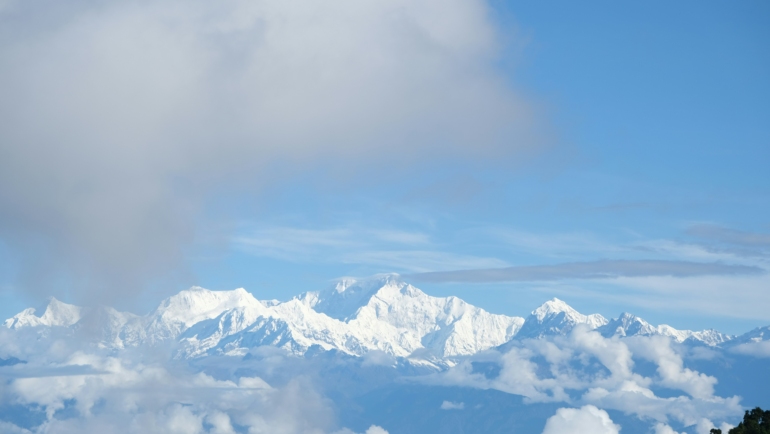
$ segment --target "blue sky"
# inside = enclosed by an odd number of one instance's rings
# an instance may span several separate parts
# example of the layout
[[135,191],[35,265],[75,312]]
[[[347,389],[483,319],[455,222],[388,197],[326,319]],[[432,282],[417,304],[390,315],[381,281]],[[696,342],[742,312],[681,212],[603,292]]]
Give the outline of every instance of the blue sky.
[[[69,183],[72,171],[126,158],[143,162],[117,180],[99,169],[52,198],[13,183],[35,186],[39,178],[9,177],[0,195],[7,210],[0,218],[0,280],[3,318],[50,294],[72,302],[113,301],[134,310],[149,310],[161,297],[194,284],[218,290],[244,286],[259,298],[286,299],[303,291],[321,289],[336,277],[398,272],[432,295],[455,295],[491,311],[524,316],[549,297],[560,297],[582,312],[616,316],[624,310],[679,328],[713,327],[732,334],[770,323],[770,218],[770,54],[770,6],[765,2],[650,2],[633,4],[556,2],[455,2],[446,7],[460,15],[428,13],[425,29],[449,51],[410,51],[418,42],[405,33],[410,49],[393,51],[374,34],[351,24],[350,32],[361,32],[361,51],[343,51],[347,39],[330,37],[317,56],[344,59],[328,68],[328,76],[360,85],[362,99],[334,93],[351,87],[316,88],[312,70],[271,95],[269,73],[260,94],[231,96],[223,86],[212,87],[234,114],[195,113],[180,119],[202,125],[228,125],[226,131],[215,127],[175,131],[174,139],[201,145],[182,148],[186,156],[204,149],[221,149],[178,170],[179,150],[169,146],[169,158],[155,159],[156,145],[169,136],[155,131],[154,120],[178,121],[166,114],[184,110],[201,86],[174,70],[174,86],[159,86],[176,105],[146,115],[126,109],[120,122],[100,118],[98,107],[114,108],[128,93],[106,101],[86,99],[83,117],[105,126],[105,138],[127,125],[142,125],[141,136],[123,135],[146,143],[149,156],[113,150],[88,152],[60,177]],[[551,277],[490,281],[445,281],[422,273],[553,265]],[[116,222],[93,234],[91,218],[58,203],[109,204],[124,196],[138,217],[122,221],[125,212],[103,216]],[[27,54],[47,59],[66,51],[60,46],[12,45],[13,29],[2,35],[3,58]],[[82,66],[101,58],[84,49],[85,62],[65,69],[78,73],[83,67],[107,84],[145,85],[131,78],[114,81],[122,69]],[[255,111],[269,133],[254,140],[251,129],[230,121],[262,100],[275,101],[266,112]],[[218,147],[224,141],[274,140],[281,152],[253,155]],[[17,23],[42,22],[33,12],[9,8],[4,19]],[[100,297],[126,276],[140,276],[123,292],[132,296]],[[245,40],[228,46],[234,53],[217,67],[237,69]],[[4,150],[13,156],[25,145],[16,131],[5,136]],[[634,261],[665,261],[653,272],[629,273]],[[83,142],[100,135],[54,112],[42,125],[69,122],[88,131]],[[591,263],[597,272],[588,277],[571,274],[575,263]],[[379,12],[358,15],[343,1],[340,11],[379,24]],[[5,62],[1,73],[11,83],[23,76]],[[376,69],[359,68],[367,55],[383,60]],[[152,264],[123,269],[118,265],[153,257]],[[53,162],[34,160],[31,169],[45,173]],[[38,95],[20,91],[17,102],[38,101]],[[177,204],[171,209],[155,207],[148,197]],[[102,194],[79,193],[101,184],[111,186]],[[332,35],[334,29],[318,18],[320,35]],[[60,101],[41,96],[44,113]],[[148,215],[167,222],[167,226],[146,225]],[[128,240],[109,241],[125,227]],[[95,22],[129,12],[101,13]],[[371,90],[379,83],[395,97]],[[167,62],[137,55],[140,62]],[[48,212],[51,221],[29,217]],[[283,36],[290,51],[293,32]],[[144,173],[150,181],[133,184]],[[155,173],[154,166],[175,168]]]

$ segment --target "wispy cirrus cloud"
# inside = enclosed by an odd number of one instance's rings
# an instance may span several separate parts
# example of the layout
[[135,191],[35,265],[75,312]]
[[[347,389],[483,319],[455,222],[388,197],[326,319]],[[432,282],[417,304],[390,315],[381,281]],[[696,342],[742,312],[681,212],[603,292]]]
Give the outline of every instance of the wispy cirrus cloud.
[[620,255],[634,255],[637,251],[632,244],[609,241],[594,233],[587,231],[574,231],[570,232],[556,231],[541,232],[522,230],[521,228],[501,226],[497,225],[468,228],[460,232],[463,238],[492,243],[501,250],[511,254],[527,257],[532,261],[541,260],[561,260],[565,261],[588,257],[612,257]]
[[443,246],[437,244],[432,241],[429,234],[421,232],[366,228],[352,225],[344,228],[326,229],[315,229],[284,227],[267,227],[252,231],[245,235],[236,237],[233,241],[237,248],[256,256],[267,257],[294,262],[309,262],[359,264],[380,267],[383,271],[409,272],[414,273],[453,269],[463,267],[498,267],[508,265],[505,261],[497,258],[471,255],[449,251]]

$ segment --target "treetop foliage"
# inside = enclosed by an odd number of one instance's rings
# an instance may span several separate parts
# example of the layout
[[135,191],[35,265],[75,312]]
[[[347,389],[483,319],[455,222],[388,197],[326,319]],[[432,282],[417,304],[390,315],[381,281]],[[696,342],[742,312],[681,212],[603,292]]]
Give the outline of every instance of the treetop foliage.
[[[761,408],[757,407],[750,411],[746,411],[742,422],[735,427],[729,430],[728,434],[770,434],[770,410],[764,411]],[[721,429],[715,429],[711,429],[710,434],[723,434]]]

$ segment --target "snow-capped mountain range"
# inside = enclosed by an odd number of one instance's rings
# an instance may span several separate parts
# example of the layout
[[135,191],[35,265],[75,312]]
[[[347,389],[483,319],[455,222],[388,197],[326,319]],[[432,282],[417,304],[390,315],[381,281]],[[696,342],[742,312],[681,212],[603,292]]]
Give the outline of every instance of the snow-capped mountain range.
[[215,291],[194,287],[167,298],[151,314],[140,316],[105,307],[88,309],[63,303],[52,297],[41,316],[32,307],[3,322],[9,329],[42,328],[61,328],[86,335],[100,346],[114,349],[174,342],[177,358],[196,358],[208,355],[244,355],[253,348],[266,345],[279,347],[301,356],[310,349],[335,350],[351,355],[361,356],[371,351],[381,351],[392,356],[431,361],[448,360],[502,345],[512,340],[567,334],[580,323],[606,336],[663,335],[676,341],[716,346],[753,339],[766,339],[770,334],[750,333],[738,338],[712,330],[696,331],[678,330],[666,325],[654,326],[627,312],[616,319],[608,320],[599,314],[583,315],[559,299],[548,300],[525,318],[493,314],[455,297],[432,297],[400,279],[397,275],[384,275],[361,280],[347,278],[322,291],[304,293],[286,302],[259,300],[245,290]]

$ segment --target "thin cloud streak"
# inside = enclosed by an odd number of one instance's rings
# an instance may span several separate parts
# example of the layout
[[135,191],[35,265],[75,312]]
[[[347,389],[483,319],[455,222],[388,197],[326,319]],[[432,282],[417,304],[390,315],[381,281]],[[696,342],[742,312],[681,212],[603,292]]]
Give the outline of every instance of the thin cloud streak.
[[476,283],[539,281],[547,281],[571,279],[601,279],[623,277],[667,276],[678,277],[691,277],[709,275],[739,275],[764,273],[763,269],[753,266],[716,263],[704,263],[681,261],[651,260],[598,260],[600,261],[564,263],[551,265],[519,266],[500,268],[433,272],[414,274],[409,277],[422,282]]
[[724,243],[748,247],[761,247],[770,248],[770,234],[759,233],[737,230],[713,224],[696,224],[687,229],[687,233],[692,236],[703,239]]
[[505,261],[491,257],[485,257],[442,251],[439,246],[432,243],[428,234],[417,232],[356,228],[351,227],[343,229],[304,229],[285,227],[269,227],[253,232],[247,236],[236,237],[233,241],[235,247],[254,256],[265,257],[295,262],[306,262],[325,263],[334,262],[382,267],[382,271],[390,272],[394,271],[415,273],[462,268],[503,267],[509,264]]

